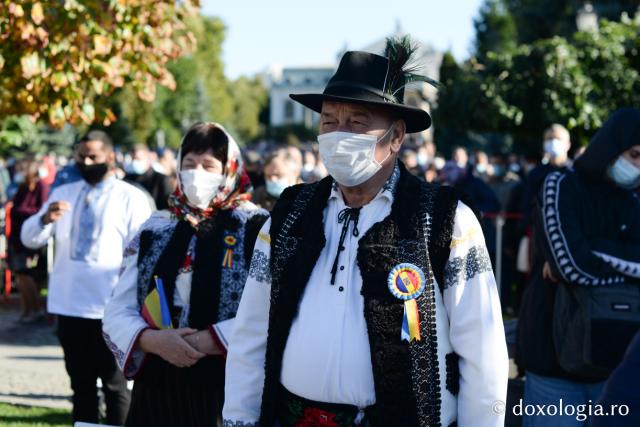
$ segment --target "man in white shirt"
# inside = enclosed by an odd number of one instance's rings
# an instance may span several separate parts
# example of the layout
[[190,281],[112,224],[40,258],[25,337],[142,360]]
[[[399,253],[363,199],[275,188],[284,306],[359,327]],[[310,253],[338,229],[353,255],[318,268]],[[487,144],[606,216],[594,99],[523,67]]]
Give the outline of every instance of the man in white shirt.
[[478,219],[453,189],[427,184],[412,176],[397,158],[406,133],[423,131],[432,123],[426,111],[403,104],[404,84],[419,78],[402,70],[413,53],[408,39],[389,40],[385,57],[363,52],[347,52],[323,94],[290,95],[295,100],[321,114],[319,142],[320,155],[331,176],[315,184],[295,186],[285,190],[257,239],[251,268],[229,342],[223,415],[225,427],[320,426],[416,427],[447,426],[497,427],[504,425],[503,409],[507,391],[508,360],[499,300],[490,261]]
[[55,237],[55,260],[49,280],[48,313],[58,314],[58,334],[65,356],[65,365],[70,378],[73,391],[73,420],[98,423],[97,377],[101,378],[107,406],[107,424],[119,425],[124,423],[130,399],[124,378],[102,337],[101,322],[105,305],[116,283],[125,247],[151,213],[144,193],[132,186],[117,179],[113,172],[115,157],[111,140],[103,131],[90,131],[79,143],[76,154],[77,165],[84,180],[57,187],[40,211],[25,222],[20,235],[24,246],[38,248],[46,245],[49,238]]

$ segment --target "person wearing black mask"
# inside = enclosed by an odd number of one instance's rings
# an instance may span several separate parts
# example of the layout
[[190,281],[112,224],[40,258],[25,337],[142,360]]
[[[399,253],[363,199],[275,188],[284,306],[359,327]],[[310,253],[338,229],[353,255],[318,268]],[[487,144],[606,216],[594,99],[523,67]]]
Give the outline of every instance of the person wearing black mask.
[[26,220],[21,231],[21,240],[26,247],[34,249],[45,246],[50,237],[55,238],[56,256],[50,277],[47,304],[47,312],[58,315],[58,336],[64,352],[66,369],[70,377],[73,393],[73,421],[98,422],[97,378],[101,377],[107,408],[106,423],[116,425],[124,423],[130,399],[125,380],[102,336],[101,323],[105,306],[117,281],[125,247],[151,213],[144,193],[131,185],[117,179],[113,172],[115,157],[111,140],[103,131],[91,131],[79,141],[76,153],[76,161],[82,180],[57,187],[38,213]]

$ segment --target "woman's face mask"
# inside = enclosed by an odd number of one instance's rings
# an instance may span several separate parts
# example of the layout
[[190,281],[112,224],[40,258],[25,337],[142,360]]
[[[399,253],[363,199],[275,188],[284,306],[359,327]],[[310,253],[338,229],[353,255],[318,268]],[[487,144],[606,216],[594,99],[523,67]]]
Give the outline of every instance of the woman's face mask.
[[620,188],[631,190],[640,186],[640,169],[623,156],[619,156],[615,162],[609,167],[607,172],[610,179],[616,183]]
[[224,180],[224,175],[218,173],[208,172],[200,168],[198,169],[190,169],[180,171],[180,180],[183,192],[191,206],[200,209],[207,209],[219,190]]
[[380,137],[367,134],[359,134],[339,131],[326,133],[318,136],[319,154],[328,172],[338,183],[347,187],[352,187],[360,185],[375,175],[381,168],[385,160],[390,156],[391,152],[379,163],[375,158],[376,145],[385,138],[393,128],[392,126]]
[[268,194],[275,198],[279,198],[282,192],[289,186],[289,182],[286,178],[282,178],[277,180],[266,180],[266,190]]

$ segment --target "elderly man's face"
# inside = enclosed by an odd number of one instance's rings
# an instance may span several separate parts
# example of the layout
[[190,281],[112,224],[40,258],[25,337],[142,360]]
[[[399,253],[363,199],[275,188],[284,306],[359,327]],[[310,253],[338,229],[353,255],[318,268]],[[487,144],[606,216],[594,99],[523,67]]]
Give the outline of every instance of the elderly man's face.
[[[390,149],[393,154],[398,152],[404,138],[404,121],[393,121],[390,116],[380,109],[370,106],[358,104],[335,102],[323,102],[322,108],[319,133],[323,134],[337,131],[372,135],[379,138],[384,137],[376,146],[375,158],[378,162],[382,162],[389,157]],[[396,128],[389,131],[394,123]]]

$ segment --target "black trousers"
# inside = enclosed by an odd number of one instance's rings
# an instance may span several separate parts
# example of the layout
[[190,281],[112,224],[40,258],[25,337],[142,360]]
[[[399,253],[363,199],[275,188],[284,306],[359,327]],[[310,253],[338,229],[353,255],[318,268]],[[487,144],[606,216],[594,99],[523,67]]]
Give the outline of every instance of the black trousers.
[[117,365],[113,355],[103,340],[101,320],[87,319],[59,315],[58,320],[58,337],[64,352],[65,366],[71,381],[71,387],[73,391],[73,422],[80,421],[92,423],[99,423],[98,400],[96,382],[100,377],[107,408],[107,424],[123,426],[130,402],[130,393],[126,386],[126,380]]

